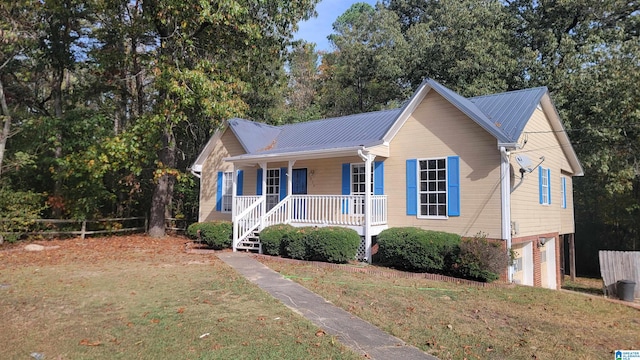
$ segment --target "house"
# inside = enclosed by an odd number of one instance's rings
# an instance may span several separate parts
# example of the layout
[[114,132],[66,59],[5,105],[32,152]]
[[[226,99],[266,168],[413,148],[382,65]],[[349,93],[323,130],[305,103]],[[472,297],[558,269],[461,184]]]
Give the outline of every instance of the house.
[[377,234],[390,227],[411,226],[455,233],[468,238],[482,232],[489,238],[501,241],[515,254],[514,264],[505,275],[509,281],[528,285],[557,288],[560,283],[561,241],[574,233],[573,176],[583,176],[583,170],[545,87],[470,98],[466,98],[431,79],[426,79],[402,108],[279,126],[275,126],[234,118],[214,134],[192,167],[192,172],[201,178],[199,221],[230,220],[234,223],[233,249],[259,249],[258,231],[271,224],[288,223],[297,226],[341,226],[355,229],[363,237],[358,257],[371,261],[371,250]]

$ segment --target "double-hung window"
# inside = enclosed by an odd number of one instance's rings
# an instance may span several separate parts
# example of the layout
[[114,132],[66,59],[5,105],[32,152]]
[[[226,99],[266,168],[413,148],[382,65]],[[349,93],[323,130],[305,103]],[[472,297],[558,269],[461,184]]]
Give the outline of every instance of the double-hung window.
[[[365,164],[363,163],[351,164],[351,195],[360,195],[364,196],[366,188],[366,181]],[[352,209],[354,214],[364,214],[364,197],[354,200]],[[373,164],[372,162],[371,181],[371,193],[374,194],[374,175]]]
[[418,160],[419,170],[419,216],[426,217],[447,217],[447,163],[446,158],[440,158],[436,159]]
[[267,210],[271,209],[279,202],[280,198],[280,169],[267,169],[266,184],[267,184],[266,191],[266,198]]
[[539,203],[545,205],[551,204],[551,187],[550,180],[551,178],[550,169],[541,167],[539,167]]
[[232,203],[233,199],[232,195],[233,183],[233,172],[223,172],[222,197],[222,207],[221,212],[232,212]]

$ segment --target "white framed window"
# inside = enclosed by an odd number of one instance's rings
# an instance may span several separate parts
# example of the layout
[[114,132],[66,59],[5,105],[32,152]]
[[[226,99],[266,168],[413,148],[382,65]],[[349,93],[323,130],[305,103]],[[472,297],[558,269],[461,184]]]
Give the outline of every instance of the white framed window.
[[[365,195],[366,186],[366,182],[365,163],[356,163],[351,165],[351,195]],[[358,199],[354,201],[352,208],[354,214],[364,214],[364,199]],[[375,193],[374,192],[374,175],[373,164],[372,162],[371,179],[371,194]]]
[[273,208],[280,200],[280,168],[274,169],[267,169],[266,174],[266,197],[267,211]]
[[232,198],[233,190],[233,172],[224,172],[223,175],[222,198],[222,207],[221,211],[227,213],[232,211],[232,207],[233,197]]
[[541,167],[539,167],[539,203],[543,205],[551,205],[551,198],[550,169]]
[[447,158],[433,158],[431,159],[418,159],[418,217],[431,218],[448,218],[447,209],[447,191],[448,187],[447,180]]

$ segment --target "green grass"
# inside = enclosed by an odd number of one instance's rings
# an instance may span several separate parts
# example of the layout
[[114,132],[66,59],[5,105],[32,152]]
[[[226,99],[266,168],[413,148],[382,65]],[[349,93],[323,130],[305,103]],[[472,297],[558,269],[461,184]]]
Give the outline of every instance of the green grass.
[[507,286],[496,288],[483,288],[418,279],[390,278],[365,274],[264,260],[267,265],[324,297],[335,304],[415,346],[442,359],[605,359],[613,357],[613,349],[640,349],[640,310],[609,302],[601,298],[525,286]]
[[[22,255],[0,256],[0,285],[0,327],[2,331],[0,359],[27,359],[32,352],[42,353],[48,359],[337,359],[355,359],[359,357],[329,336],[316,336],[317,328],[241,277],[213,256],[177,254],[150,254],[123,249],[121,253],[105,255],[104,259],[93,254],[89,260],[81,253],[70,252],[62,258],[53,260],[48,264],[31,264],[22,262],[12,267],[11,260]],[[65,249],[52,250],[51,254]]]

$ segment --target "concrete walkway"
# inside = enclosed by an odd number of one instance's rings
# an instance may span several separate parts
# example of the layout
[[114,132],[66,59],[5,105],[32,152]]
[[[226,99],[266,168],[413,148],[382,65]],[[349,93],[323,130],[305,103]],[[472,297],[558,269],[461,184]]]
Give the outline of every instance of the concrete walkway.
[[421,359],[436,360],[438,359],[423,352],[415,347],[408,345],[401,340],[388,334],[367,322],[333,305],[320,296],[308,290],[302,286],[290,280],[286,279],[245,253],[237,253],[225,252],[216,254],[223,261],[249,280],[296,312],[305,317],[329,334],[335,336],[342,343],[356,352],[374,359],[392,359],[415,360]]

